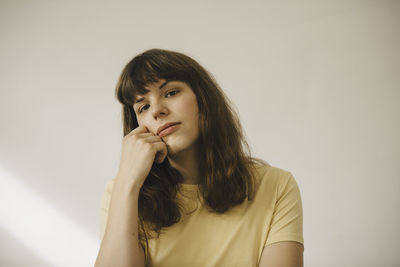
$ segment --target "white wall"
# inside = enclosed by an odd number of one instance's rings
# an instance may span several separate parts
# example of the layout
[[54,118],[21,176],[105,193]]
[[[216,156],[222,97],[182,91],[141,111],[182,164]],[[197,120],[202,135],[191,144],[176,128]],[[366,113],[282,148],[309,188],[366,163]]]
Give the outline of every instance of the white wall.
[[227,1],[118,1],[0,1],[0,8],[0,180],[0,266],[92,266],[99,246],[99,201],[106,182],[117,173],[122,133],[120,107],[114,96],[114,86],[124,65],[139,52],[155,47],[177,50],[191,55],[212,72],[237,107],[254,153],[271,164],[292,171],[302,191],[304,214],[305,266],[400,266],[399,241],[400,137],[400,1],[394,1]]

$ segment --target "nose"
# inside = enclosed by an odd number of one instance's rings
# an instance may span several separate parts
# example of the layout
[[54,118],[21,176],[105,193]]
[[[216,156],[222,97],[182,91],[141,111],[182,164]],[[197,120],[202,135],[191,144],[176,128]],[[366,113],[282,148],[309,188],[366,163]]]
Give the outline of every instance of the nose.
[[163,101],[158,101],[154,103],[153,102],[152,109],[152,114],[155,119],[168,115],[169,112],[167,108],[162,102]]

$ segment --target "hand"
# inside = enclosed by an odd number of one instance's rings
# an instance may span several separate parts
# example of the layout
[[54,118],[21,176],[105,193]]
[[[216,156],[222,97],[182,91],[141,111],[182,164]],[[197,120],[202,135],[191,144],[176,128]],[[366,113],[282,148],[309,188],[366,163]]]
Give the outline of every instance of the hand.
[[122,179],[129,185],[135,185],[141,187],[143,183],[150,171],[154,161],[160,165],[165,159],[167,155],[167,146],[160,137],[151,133],[145,126],[139,126],[124,137],[122,144],[122,154],[118,173],[118,177]]

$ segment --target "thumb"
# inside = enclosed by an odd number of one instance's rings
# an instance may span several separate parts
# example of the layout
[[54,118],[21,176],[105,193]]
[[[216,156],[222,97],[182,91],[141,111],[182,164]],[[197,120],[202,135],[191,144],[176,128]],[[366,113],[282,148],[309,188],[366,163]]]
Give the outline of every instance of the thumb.
[[167,156],[168,153],[166,145],[165,145],[164,149],[160,151],[157,152],[155,162],[156,160],[156,163],[160,164],[164,161]]

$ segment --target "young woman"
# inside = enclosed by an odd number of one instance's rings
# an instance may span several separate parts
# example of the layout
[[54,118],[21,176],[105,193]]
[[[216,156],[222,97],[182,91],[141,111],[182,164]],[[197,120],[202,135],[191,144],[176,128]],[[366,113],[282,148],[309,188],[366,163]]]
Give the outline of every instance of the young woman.
[[215,267],[248,266],[303,266],[302,207],[299,189],[291,173],[269,165],[251,157],[238,120],[226,97],[210,74],[193,59],[183,54],[167,50],[151,49],[137,56],[128,63],[122,72],[116,90],[116,95],[123,107],[123,118],[124,134],[121,159],[117,176],[107,186],[102,199],[101,244],[95,267],[108,266],[169,266],[173,267],[188,266]]

